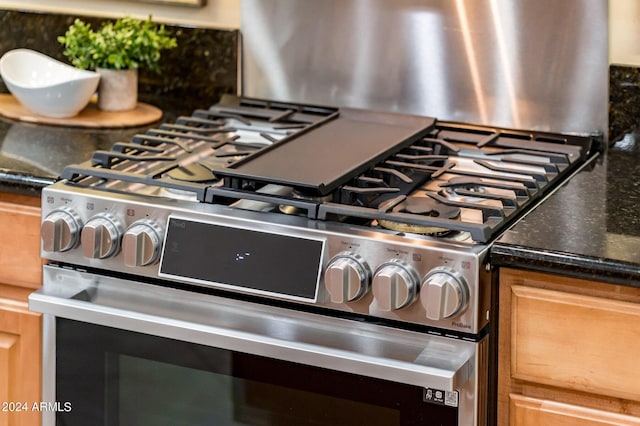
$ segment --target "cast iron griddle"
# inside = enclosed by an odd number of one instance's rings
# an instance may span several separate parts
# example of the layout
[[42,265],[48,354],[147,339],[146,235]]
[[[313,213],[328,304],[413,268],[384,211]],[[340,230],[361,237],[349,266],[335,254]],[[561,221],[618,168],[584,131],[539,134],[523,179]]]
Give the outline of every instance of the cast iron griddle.
[[344,183],[368,169],[377,163],[426,135],[435,123],[435,118],[404,114],[379,112],[347,108],[339,110],[335,117],[308,131],[299,133],[232,165],[228,168],[214,171],[218,177],[250,179],[258,182],[279,184],[292,187],[315,195],[327,195]]

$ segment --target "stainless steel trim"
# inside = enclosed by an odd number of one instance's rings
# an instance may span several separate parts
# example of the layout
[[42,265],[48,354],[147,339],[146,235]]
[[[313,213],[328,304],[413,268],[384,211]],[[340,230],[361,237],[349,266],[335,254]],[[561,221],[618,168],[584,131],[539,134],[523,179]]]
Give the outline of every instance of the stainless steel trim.
[[476,376],[477,343],[447,338],[296,311],[150,285],[45,265],[44,270],[44,287],[29,297],[29,308],[45,314],[196,343],[228,350],[239,351],[314,366],[408,384],[445,390],[458,390]]
[[[44,314],[42,318],[42,333],[43,337],[42,346],[42,401],[47,402],[56,402],[56,375],[55,371],[56,361],[56,338],[55,319],[53,316]],[[51,410],[42,410],[41,417],[42,426],[55,426],[55,411]]]
[[[242,210],[214,204],[186,202],[157,198],[152,203],[128,194],[102,193],[78,186],[73,188],[73,200],[70,204],[68,188],[63,181],[43,190],[42,212],[44,217],[53,210],[65,205],[78,213],[81,220],[86,221],[98,211],[107,211],[118,216],[127,227],[139,219],[150,219],[164,229],[169,215],[174,214],[191,220],[265,231],[309,239],[326,239],[323,261],[327,263],[334,256],[345,251],[353,251],[366,260],[372,270],[393,258],[399,258],[413,265],[420,276],[425,276],[431,269],[446,264],[462,273],[470,286],[469,308],[456,318],[437,321],[428,320],[421,303],[414,303],[398,311],[388,312],[379,310],[370,291],[357,301],[340,304],[331,302],[322,281],[318,287],[319,294],[316,301],[300,300],[294,302],[423,325],[469,333],[478,333],[488,324],[485,312],[489,307],[490,286],[486,285],[482,267],[488,252],[487,246],[474,245],[450,240],[444,241],[384,233],[378,230],[327,221],[311,221],[303,217]],[[125,265],[123,252],[109,259],[88,259],[83,256],[81,248],[77,247],[64,253],[41,251],[42,257],[54,262],[77,265],[78,269],[91,268],[138,276],[138,280],[158,279],[159,263],[141,267],[132,268]],[[208,282],[195,284],[207,288],[220,288],[217,284]],[[239,288],[224,288],[232,292],[248,294],[246,290]],[[271,299],[282,300],[281,295],[260,294]],[[174,282],[184,283],[185,279],[165,278]],[[135,211],[134,217],[128,214]],[[90,204],[94,210],[87,209]]]

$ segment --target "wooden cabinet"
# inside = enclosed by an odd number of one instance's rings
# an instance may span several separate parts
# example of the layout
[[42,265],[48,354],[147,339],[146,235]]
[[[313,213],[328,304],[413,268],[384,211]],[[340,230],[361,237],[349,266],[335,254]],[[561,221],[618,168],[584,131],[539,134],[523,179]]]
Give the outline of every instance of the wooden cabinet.
[[34,197],[0,193],[0,426],[31,426],[40,425],[40,412],[34,409],[33,404],[41,402],[41,315],[29,311],[27,302],[28,294],[41,285],[41,269],[39,228],[40,218],[40,197]]
[[636,425],[640,426],[640,326],[640,288],[630,287],[511,269],[500,269],[500,275],[498,341],[498,425]]

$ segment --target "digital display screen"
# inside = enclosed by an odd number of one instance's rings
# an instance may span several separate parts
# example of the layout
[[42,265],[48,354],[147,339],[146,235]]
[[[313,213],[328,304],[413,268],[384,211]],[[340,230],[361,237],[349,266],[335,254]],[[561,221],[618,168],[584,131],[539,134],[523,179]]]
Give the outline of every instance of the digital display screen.
[[171,217],[168,224],[160,274],[190,279],[198,282],[222,284],[262,292],[274,293],[285,296],[315,300],[321,267],[323,247],[323,241],[226,226]]

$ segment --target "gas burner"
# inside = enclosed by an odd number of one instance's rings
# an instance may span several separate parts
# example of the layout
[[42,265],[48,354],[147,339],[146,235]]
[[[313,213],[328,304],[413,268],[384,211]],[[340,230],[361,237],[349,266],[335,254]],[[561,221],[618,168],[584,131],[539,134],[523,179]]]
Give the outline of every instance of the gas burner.
[[164,187],[159,187],[157,195],[163,197],[177,200],[181,200],[198,202],[198,198],[196,193],[190,191],[184,190],[178,188]]
[[[331,200],[332,196],[333,195],[321,196],[306,194],[298,190],[293,190],[291,193],[291,199],[296,200],[309,201],[313,203],[323,203]],[[306,214],[300,208],[292,205],[280,205],[279,208],[280,212],[290,215],[299,215]]]
[[[393,207],[391,213],[406,213],[452,220],[460,220],[461,216],[461,209],[457,207],[448,206],[430,198],[420,197],[410,197]],[[415,224],[401,222],[393,220],[379,219],[377,223],[384,228],[400,232],[441,236],[448,234],[451,230],[443,227]]]
[[195,163],[187,165],[180,166],[170,170],[167,174],[170,178],[182,181],[203,183],[208,182],[216,181],[217,179],[211,170],[199,163]]
[[479,195],[488,193],[487,188],[478,181],[470,180],[463,177],[456,177],[449,179],[446,186],[439,193],[440,195],[449,200],[453,201],[471,203],[482,201],[484,198],[480,196],[474,196],[477,194]]

